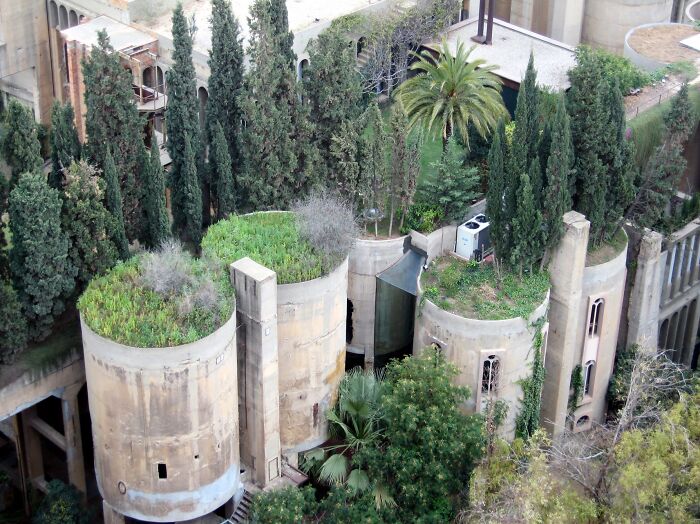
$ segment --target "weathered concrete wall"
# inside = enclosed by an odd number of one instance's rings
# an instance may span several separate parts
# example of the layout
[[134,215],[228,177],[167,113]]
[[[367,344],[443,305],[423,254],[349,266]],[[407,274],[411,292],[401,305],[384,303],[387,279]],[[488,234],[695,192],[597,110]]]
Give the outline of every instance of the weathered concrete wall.
[[448,360],[457,366],[460,372],[456,384],[470,388],[471,396],[463,407],[467,413],[480,412],[486,399],[482,399],[481,383],[483,363],[491,355],[496,355],[500,360],[500,372],[499,387],[496,398],[506,402],[509,407],[507,417],[500,429],[501,433],[508,438],[514,438],[515,419],[520,410],[522,397],[522,389],[519,381],[532,375],[532,361],[534,357],[533,340],[535,333],[531,326],[546,315],[549,302],[549,295],[527,320],[519,317],[505,320],[489,321],[465,318],[442,309],[429,300],[425,299],[419,309],[415,323],[414,342],[414,354],[419,354],[423,348],[433,343],[438,344]]
[[[236,318],[234,314],[221,328],[199,341],[172,348],[144,349],[125,346],[97,335],[85,323],[81,322],[95,455],[95,467],[99,490],[106,502],[119,513],[141,520],[156,522],[170,522],[197,518],[212,511],[230,499],[239,488],[239,457],[236,346]],[[159,464],[165,464],[166,472],[159,472]]]
[[362,354],[372,354],[374,346],[375,301],[376,293],[376,276],[399,260],[404,254],[407,236],[386,240],[372,240],[358,239],[349,254],[348,269],[348,298],[351,302],[353,307],[352,316],[352,338],[349,342],[348,350]]
[[258,486],[263,487],[280,475],[279,374],[277,327],[277,281],[275,272],[246,257],[231,264],[231,279],[235,289],[239,329],[237,334],[238,370],[241,460],[252,470],[250,476]]
[[277,321],[279,356],[280,425],[282,450],[291,453],[308,450],[323,443],[327,438],[326,410],[331,406],[337,393],[337,388],[345,369],[347,289],[348,260],[346,259],[329,275],[309,281],[291,284],[277,285]]
[[587,0],[584,14],[582,38],[583,42],[597,47],[601,47],[617,53],[622,54],[624,47],[626,34],[633,28],[643,24],[665,22],[670,21],[673,0]]
[[431,262],[436,258],[441,256],[445,253],[454,251],[456,240],[457,225],[449,225],[427,234],[411,230],[411,241],[413,246],[427,253],[427,263]]

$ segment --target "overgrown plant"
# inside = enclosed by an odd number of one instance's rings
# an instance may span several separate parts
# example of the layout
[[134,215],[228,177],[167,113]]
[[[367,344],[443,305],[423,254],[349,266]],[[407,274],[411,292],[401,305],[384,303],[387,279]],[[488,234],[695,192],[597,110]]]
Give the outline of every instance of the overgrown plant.
[[530,327],[534,331],[533,342],[534,355],[532,365],[532,372],[531,376],[520,381],[523,394],[521,409],[516,418],[515,423],[515,433],[516,437],[526,440],[532,436],[539,428],[542,393],[545,376],[545,369],[543,361],[543,338],[542,328],[546,320],[546,316],[543,316]]

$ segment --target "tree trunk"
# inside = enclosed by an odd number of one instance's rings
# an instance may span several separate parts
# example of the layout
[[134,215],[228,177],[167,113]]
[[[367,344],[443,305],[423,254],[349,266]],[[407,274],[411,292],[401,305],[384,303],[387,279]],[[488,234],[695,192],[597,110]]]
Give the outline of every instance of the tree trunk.
[[390,212],[390,217],[389,230],[388,234],[390,238],[392,235],[394,217],[395,209],[395,199],[392,195],[391,201]]

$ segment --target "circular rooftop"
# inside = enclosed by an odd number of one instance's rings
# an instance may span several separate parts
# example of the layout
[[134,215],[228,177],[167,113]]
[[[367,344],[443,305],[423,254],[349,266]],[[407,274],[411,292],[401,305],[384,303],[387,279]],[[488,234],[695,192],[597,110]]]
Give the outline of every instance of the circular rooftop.
[[699,34],[697,30],[691,25],[672,23],[662,23],[658,24],[645,24],[632,29],[627,33],[625,41],[625,55],[637,65],[648,70],[653,70],[668,64],[684,61],[695,62],[700,60],[700,52],[681,43],[682,41]]
[[689,20],[694,22],[700,20],[700,0],[696,0],[689,4],[686,9],[686,15]]

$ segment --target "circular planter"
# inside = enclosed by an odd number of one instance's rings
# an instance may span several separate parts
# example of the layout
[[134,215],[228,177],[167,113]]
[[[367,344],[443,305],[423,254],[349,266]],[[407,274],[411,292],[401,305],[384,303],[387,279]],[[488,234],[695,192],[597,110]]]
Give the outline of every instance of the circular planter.
[[332,405],[337,393],[337,389],[345,370],[348,263],[347,257],[339,266],[326,276],[303,282],[277,285],[277,322],[279,361],[280,433],[282,449],[287,452],[301,452],[316,447],[326,441],[328,425],[325,413]]
[[700,0],[696,0],[689,4],[686,9],[686,17],[692,22],[700,20]]
[[349,254],[348,271],[348,299],[352,304],[352,338],[348,342],[348,351],[361,354],[368,353],[373,353],[374,347],[375,302],[376,292],[376,276],[399,260],[404,255],[404,248],[408,235],[396,238],[382,240],[358,239]]
[[[624,41],[624,50],[623,55],[638,67],[649,72],[654,72],[664,67],[670,63],[685,60],[692,60],[685,55],[686,51],[693,53],[689,48],[683,48],[680,44],[681,37],[673,37],[673,30],[683,30],[687,29],[688,34],[693,33],[692,27],[686,24],[670,23],[649,23],[634,27],[626,33]],[[650,56],[653,52],[646,54],[634,48],[632,37],[638,30],[645,30],[656,31],[659,35],[668,34],[672,41],[662,42],[658,43],[658,49],[669,49],[667,46],[672,44],[671,50],[671,54],[663,55],[667,58],[664,60],[656,56]]]
[[[544,300],[527,319],[519,317],[502,320],[481,320],[468,318],[443,310],[428,299],[419,298],[419,311],[415,322],[414,355],[430,344],[437,344],[447,359],[460,370],[455,383],[469,388],[471,395],[463,407],[468,413],[481,412],[481,378],[483,363],[490,355],[496,355],[500,362],[500,378],[497,398],[506,402],[509,407],[506,419],[501,426],[502,434],[509,437],[514,435],[515,419],[520,409],[522,390],[519,381],[532,375],[533,345],[534,332],[530,325],[546,316],[549,303],[549,292]],[[423,293],[419,282],[419,294]]]
[[94,333],[81,318],[82,335],[95,454],[95,468],[99,490],[106,502],[121,514],[140,520],[155,522],[169,522],[193,519],[211,512],[233,497],[240,485],[236,343],[236,312],[215,332],[195,342],[168,348],[137,348],[123,345]]

